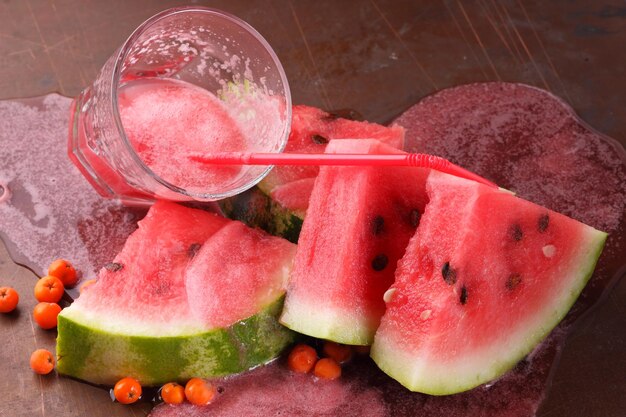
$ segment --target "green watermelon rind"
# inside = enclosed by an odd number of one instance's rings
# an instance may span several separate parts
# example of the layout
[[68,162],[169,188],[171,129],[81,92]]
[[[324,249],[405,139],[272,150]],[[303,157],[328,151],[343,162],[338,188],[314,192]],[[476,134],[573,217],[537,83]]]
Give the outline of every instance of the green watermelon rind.
[[270,175],[268,176],[267,176],[261,181],[257,184],[258,189],[264,194],[268,196],[269,197],[272,190],[278,186],[283,184],[273,181],[271,175]]
[[235,374],[270,361],[280,355],[283,350],[295,340],[295,334],[278,322],[277,317],[282,310],[284,295],[279,298],[252,316],[225,328],[212,329],[202,332],[159,337],[130,335],[105,331],[94,327],[90,327],[80,311],[66,309],[58,316],[57,369],[59,373],[97,384],[110,385],[127,376],[136,377],[144,386],[159,385],[171,381],[184,382],[193,377],[209,378]]
[[533,332],[526,337],[524,343],[518,344],[516,350],[508,352],[501,361],[492,358],[493,363],[489,366],[484,368],[481,374],[470,374],[465,376],[455,375],[455,369],[440,369],[441,378],[435,379],[432,372],[421,372],[426,378],[421,378],[419,370],[425,368],[419,364],[428,363],[428,358],[416,358],[408,353],[402,353],[400,348],[396,346],[377,333],[371,349],[370,355],[381,370],[407,388],[412,391],[438,396],[455,394],[466,391],[493,380],[501,376],[511,369],[521,360],[525,357],[560,323],[577,299],[592,275],[605,243],[608,234],[586,226],[589,238],[586,262],[580,262],[581,268],[577,271],[572,272],[579,275],[571,280],[572,285],[562,301],[543,323]]
[[378,323],[365,323],[362,316],[356,317],[355,311],[342,311],[341,309],[326,307],[319,303],[311,305],[302,300],[293,300],[286,305],[280,318],[280,323],[296,332],[320,339],[329,340],[346,345],[367,346],[372,344],[375,331]]
[[244,193],[219,201],[218,203],[224,215],[231,219],[240,221],[251,227],[259,228],[273,235],[282,237],[293,243],[297,243],[303,221],[304,214],[284,208],[261,189],[257,185]]

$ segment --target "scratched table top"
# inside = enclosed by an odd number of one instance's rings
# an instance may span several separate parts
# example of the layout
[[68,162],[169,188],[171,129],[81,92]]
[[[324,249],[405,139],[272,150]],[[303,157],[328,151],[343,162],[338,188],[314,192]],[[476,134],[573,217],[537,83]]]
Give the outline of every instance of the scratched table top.
[[[623,1],[559,0],[553,2],[516,0],[507,1],[383,0],[247,1],[191,2],[225,10],[246,20],[265,36],[285,66],[295,102],[331,109],[350,108],[358,110],[369,121],[388,122],[420,98],[442,88],[470,82],[497,80],[522,82],[546,89],[565,99],[587,123],[625,145],[626,141],[626,6]],[[164,8],[188,4],[180,1],[4,0],[0,5],[0,99],[37,96],[53,92],[74,96],[94,79],[102,64],[139,23]],[[626,405],[626,280],[620,279],[599,306],[581,318],[565,344],[547,396],[539,411],[540,416],[624,416]],[[39,378],[28,369],[28,354],[38,346],[53,349],[55,333],[34,329],[29,313],[35,303],[33,297],[24,296],[18,314],[0,316],[0,397],[0,416],[107,416],[146,415],[149,411],[148,403],[127,407],[112,403],[102,389],[65,378]],[[22,294],[30,294],[35,277],[30,271],[14,264],[0,242],[0,284],[13,286]]]

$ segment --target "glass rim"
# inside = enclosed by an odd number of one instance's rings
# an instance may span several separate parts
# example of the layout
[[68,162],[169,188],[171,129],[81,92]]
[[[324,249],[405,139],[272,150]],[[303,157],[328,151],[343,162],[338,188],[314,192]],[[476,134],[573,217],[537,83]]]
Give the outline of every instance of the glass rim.
[[292,108],[291,94],[285,71],[274,50],[260,33],[245,21],[229,13],[216,9],[199,6],[187,6],[166,9],[152,16],[139,25],[124,42],[118,51],[111,77],[111,93],[112,114],[119,134],[132,159],[141,170],[167,189],[199,201],[213,201],[218,200],[236,195],[258,184],[272,169],[273,165],[269,166],[251,181],[225,192],[213,193],[194,192],[176,185],[166,180],[157,174],[148,166],[144,162],[135,150],[127,136],[119,113],[118,92],[122,66],[131,48],[141,35],[151,26],[164,19],[175,15],[187,13],[203,13],[222,18],[237,25],[255,38],[263,47],[270,56],[278,71],[285,94],[286,118],[281,134],[282,138],[278,152],[282,152],[286,146],[291,126]]

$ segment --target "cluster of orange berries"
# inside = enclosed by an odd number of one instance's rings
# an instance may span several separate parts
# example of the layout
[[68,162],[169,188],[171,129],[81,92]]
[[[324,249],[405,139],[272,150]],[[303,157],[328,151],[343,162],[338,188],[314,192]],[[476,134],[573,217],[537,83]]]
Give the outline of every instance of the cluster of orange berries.
[[[57,318],[62,309],[59,303],[64,293],[66,287],[74,286],[78,280],[77,272],[70,262],[62,259],[58,259],[50,264],[47,275],[39,279],[34,288],[34,295],[38,302],[33,311],[33,319],[42,329],[51,329],[57,326]],[[34,372],[44,375],[49,373],[54,369],[55,363],[54,357],[47,349],[38,349],[31,354],[30,365]],[[19,302],[19,295],[16,290],[10,287],[0,287],[0,313],[9,313],[15,310]]]
[[[161,399],[168,404],[176,405],[181,404],[186,400],[195,405],[202,406],[210,404],[214,399],[218,389],[211,383],[200,378],[192,378],[183,386],[175,382],[171,382],[163,385],[159,391]],[[130,404],[135,402],[141,398],[142,388],[139,381],[131,377],[125,377],[116,383],[112,391],[114,396],[117,401],[123,404]]]
[[[50,329],[56,327],[57,323],[57,317],[61,310],[61,308],[58,303],[61,299],[64,293],[65,288],[75,285],[78,279],[75,268],[68,261],[61,259],[57,259],[49,266],[47,275],[39,279],[34,289],[34,295],[38,302],[33,311],[33,317],[36,323],[43,329]],[[10,313],[17,307],[19,300],[19,295],[16,290],[10,287],[0,287],[0,313]]]
[[33,318],[38,325],[44,329],[51,329],[57,326],[57,318],[62,309],[60,305],[58,304],[64,294],[65,288],[74,286],[78,280],[77,272],[70,262],[59,258],[50,264],[47,275],[39,279],[34,289],[34,295],[38,302],[33,311]]
[[322,379],[334,380],[341,376],[341,364],[348,362],[352,357],[354,352],[361,353],[366,347],[345,345],[329,341],[325,341],[322,348],[323,357],[319,358],[316,350],[312,347],[306,344],[297,344],[291,351],[287,359],[289,368],[293,371],[301,373],[308,373],[312,371],[315,376]]
[[78,276],[76,270],[70,262],[63,259],[57,259],[50,264],[47,275],[39,279],[34,288],[34,295],[38,302],[33,311],[33,318],[38,325],[44,329],[51,329],[57,327],[57,318],[62,309],[58,303],[63,296],[66,287],[73,287],[78,282]]
[[[40,279],[35,286],[34,293],[36,299],[40,302],[35,308],[33,312],[33,317],[37,323],[41,327],[45,329],[49,329],[56,326],[56,318],[61,310],[61,307],[57,304],[61,299],[64,293],[65,287],[70,287],[76,284],[78,277],[75,269],[68,261],[61,259],[57,259],[48,267],[48,274]],[[16,290],[10,287],[0,287],[0,313],[10,313],[16,308],[19,301],[19,295]]]
[[[36,323],[43,329],[51,329],[57,326],[57,317],[61,310],[59,303],[64,293],[65,288],[72,288],[78,281],[78,275],[75,269],[71,263],[63,259],[58,259],[51,263],[48,269],[47,275],[39,279],[34,289],[34,295],[38,302],[33,311],[33,317]],[[19,295],[16,290],[10,287],[0,287],[0,313],[9,313],[16,309],[19,300]],[[80,289],[81,292],[97,281],[94,278],[85,282]]]

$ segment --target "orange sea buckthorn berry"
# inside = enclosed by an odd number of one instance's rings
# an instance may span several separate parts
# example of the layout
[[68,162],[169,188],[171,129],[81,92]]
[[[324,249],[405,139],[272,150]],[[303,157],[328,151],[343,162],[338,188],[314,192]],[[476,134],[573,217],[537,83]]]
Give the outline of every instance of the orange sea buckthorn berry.
[[301,373],[307,373],[311,371],[317,360],[317,354],[314,348],[305,344],[297,344],[291,351],[288,357],[288,367],[293,371]]
[[37,349],[31,354],[30,361],[30,366],[34,372],[38,374],[43,375],[50,373],[54,368],[55,364],[55,360],[52,354],[48,350],[44,349]]
[[325,379],[333,380],[339,378],[341,375],[341,368],[339,364],[333,359],[329,358],[323,358],[318,361],[315,365],[314,370],[314,375],[320,378]]
[[48,275],[54,276],[60,279],[65,287],[71,287],[75,285],[78,280],[78,276],[76,270],[70,262],[63,259],[57,259],[51,263],[48,269]]
[[38,280],[35,286],[34,291],[35,298],[40,302],[48,302],[55,303],[61,300],[64,292],[64,286],[60,279],[56,277],[52,276],[45,276]]
[[44,329],[51,329],[57,326],[57,321],[58,315],[62,309],[58,304],[54,303],[44,302],[39,302],[35,307],[33,311],[33,318],[40,327]]
[[82,284],[79,289],[79,292],[82,293],[86,290],[91,286],[97,282],[97,279],[89,279]]
[[164,384],[161,390],[160,395],[164,402],[168,404],[182,404],[185,400],[185,388],[182,386],[174,382]]
[[19,301],[19,295],[16,290],[10,287],[0,287],[0,313],[9,313],[15,309]]
[[217,392],[216,386],[200,378],[192,378],[187,383],[184,390],[185,396],[190,403],[200,406],[210,404],[213,400]]
[[129,377],[125,377],[118,381],[115,385],[113,391],[115,397],[117,401],[123,404],[130,404],[135,402],[141,398],[142,388],[140,384],[136,379]]
[[340,344],[330,341],[325,341],[323,347],[323,353],[328,357],[333,359],[340,364],[346,362],[351,359],[352,355],[352,347],[347,345]]

